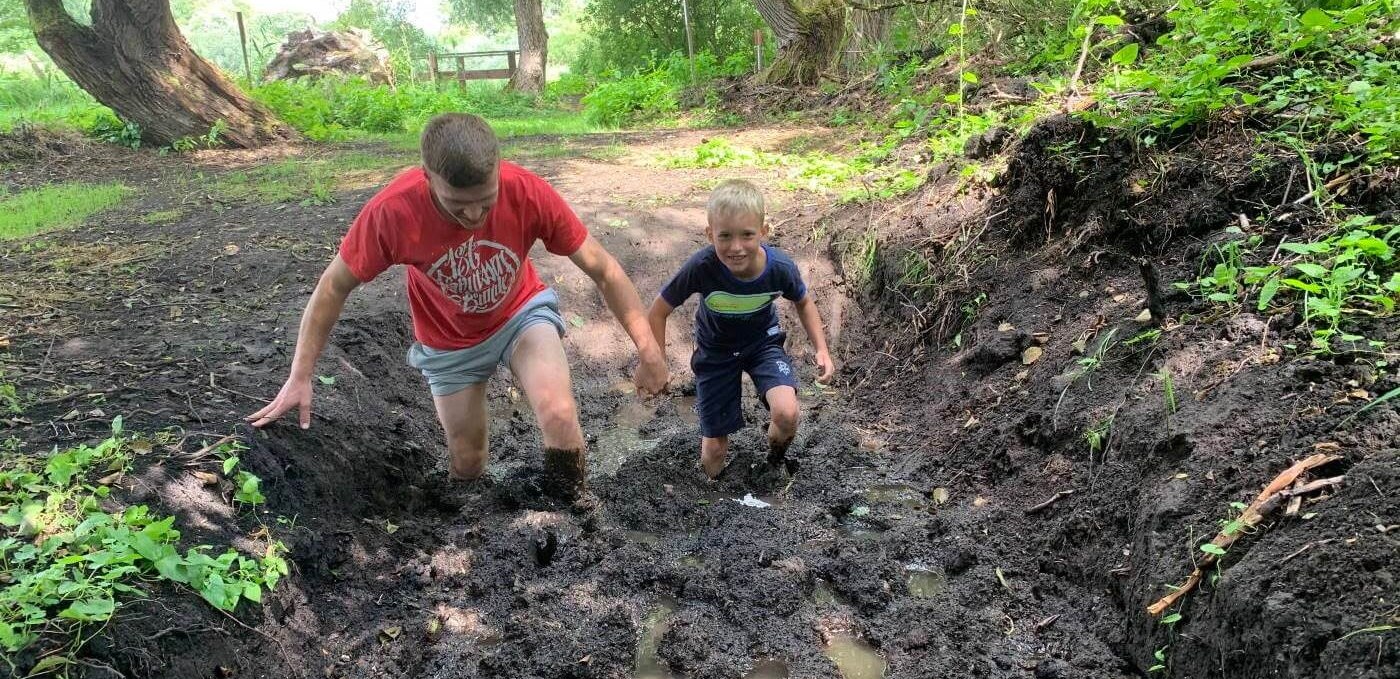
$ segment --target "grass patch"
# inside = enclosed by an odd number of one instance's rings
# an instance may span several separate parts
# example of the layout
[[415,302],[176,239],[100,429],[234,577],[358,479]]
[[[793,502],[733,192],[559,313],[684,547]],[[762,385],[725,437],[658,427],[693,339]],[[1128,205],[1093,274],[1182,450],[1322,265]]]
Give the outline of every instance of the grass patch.
[[7,216],[0,222],[0,240],[22,238],[33,234],[76,225],[92,215],[120,204],[133,190],[127,186],[116,182],[103,184],[71,183],[47,186],[10,195],[0,193],[0,213]]
[[393,172],[417,162],[413,156],[352,151],[315,158],[291,158],[250,170],[231,173],[211,180],[213,191],[220,199],[230,202],[282,203],[299,202],[304,205],[324,205],[336,202],[335,192],[377,185],[389,179]]
[[879,163],[877,158],[862,153],[848,159],[820,151],[792,154],[771,152],[733,145],[720,137],[701,143],[693,149],[664,157],[663,163],[670,167],[724,168],[731,167],[746,167],[774,170],[784,174],[783,187],[790,190],[805,190],[815,193],[834,194],[843,202],[861,202],[897,197],[915,189],[922,183],[922,176],[910,170]]
[[176,209],[161,210],[148,213],[140,217],[139,221],[146,224],[159,224],[173,222],[179,220],[184,214],[182,210]]

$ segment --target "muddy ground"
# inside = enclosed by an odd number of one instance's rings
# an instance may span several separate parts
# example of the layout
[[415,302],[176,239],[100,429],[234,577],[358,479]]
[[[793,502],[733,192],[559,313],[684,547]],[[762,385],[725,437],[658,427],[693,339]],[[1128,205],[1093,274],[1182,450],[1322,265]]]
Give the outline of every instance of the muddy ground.
[[[750,397],[734,465],[718,485],[698,471],[698,433],[688,399],[689,306],[671,324],[672,394],[647,402],[630,393],[630,348],[587,279],[564,260],[541,254],[541,276],[560,290],[598,512],[557,507],[538,493],[539,451],[531,415],[504,373],[493,383],[490,478],[467,485],[446,482],[444,449],[423,380],[403,363],[410,335],[401,277],[389,274],[354,295],[320,364],[314,427],[304,432],[287,423],[256,433],[238,423],[281,385],[304,300],[352,217],[396,163],[412,164],[412,153],[371,146],[386,166],[324,205],[220,200],[198,182],[269,161],[267,154],[124,155],[117,164],[27,164],[14,183],[117,175],[146,188],[138,205],[108,213],[75,230],[0,246],[5,368],[32,403],[5,431],[38,449],[101,437],[117,413],[136,431],[176,430],[186,453],[231,431],[241,436],[244,465],[263,478],[268,502],[257,516],[235,511],[170,449],[147,455],[118,494],[178,515],[188,540],[259,549],[263,524],[290,547],[295,573],[258,607],[241,608],[235,622],[177,590],[127,604],[86,651],[92,676],[165,677],[963,677],[1108,678],[1148,676],[1160,648],[1167,666],[1151,677],[1400,677],[1394,634],[1351,631],[1396,624],[1397,416],[1387,409],[1333,429],[1365,401],[1347,392],[1383,393],[1395,380],[1352,361],[1298,359],[1275,352],[1293,326],[1244,314],[1210,319],[1187,298],[1169,298],[1169,315],[1196,314],[1150,343],[1107,360],[1088,383],[1064,378],[1079,362],[1072,345],[1087,330],[1137,335],[1143,281],[1109,229],[1077,237],[1098,213],[1065,207],[1050,225],[1027,218],[1048,181],[1064,195],[1084,177],[1031,162],[1066,130],[1006,151],[1022,170],[1003,191],[941,183],[894,205],[836,208],[755,171],[662,169],[655,157],[700,142],[701,132],[517,141],[507,153],[554,183],[649,297],[702,240],[703,200],[717,178],[747,175],[770,188],[776,241],[796,253],[828,323],[841,372],[834,389],[804,388],[799,473],[790,477],[761,466],[761,412]],[[1186,600],[1181,624],[1163,627],[1142,610],[1191,569],[1195,544],[1217,531],[1233,500],[1249,501],[1274,474],[1321,443],[1344,457],[1331,471],[1348,476],[1342,489],[1245,540],[1214,585]],[[874,226],[880,262],[897,262],[908,233],[962,233],[975,222],[984,256],[947,300],[896,300],[894,281],[856,281],[845,252]],[[1198,255],[1188,245],[1224,228],[1219,219],[1154,239],[1164,280],[1182,279]],[[809,131],[769,128],[723,132],[739,144],[773,148]],[[1177,375],[1180,407],[1168,418],[1153,374],[1167,366]],[[1112,412],[1112,437],[1091,453],[1081,433]],[[945,310],[982,296],[963,323],[936,323]],[[178,207],[174,222],[147,225],[141,216]],[[1039,340],[1043,357],[1023,366],[1022,351]],[[1033,513],[1028,510],[1066,489],[1075,493]],[[807,355],[799,330],[789,350]]]

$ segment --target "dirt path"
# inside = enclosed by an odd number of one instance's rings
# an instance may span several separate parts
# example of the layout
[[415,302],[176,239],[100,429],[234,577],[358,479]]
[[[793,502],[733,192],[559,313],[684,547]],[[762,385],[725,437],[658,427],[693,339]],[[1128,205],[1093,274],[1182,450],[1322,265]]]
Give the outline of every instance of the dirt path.
[[[813,233],[824,229],[829,204],[780,190],[774,177],[755,171],[667,169],[657,157],[702,141],[703,131],[513,141],[506,154],[552,181],[650,299],[678,264],[703,242],[703,203],[714,181],[737,174],[766,185],[777,242],[795,254],[821,306],[842,371],[834,390],[804,389],[804,422],[795,447],[803,468],[791,479],[749,465],[763,457],[758,425],[738,435],[732,473],[713,486],[698,472],[698,433],[688,397],[691,304],[675,315],[669,344],[676,388],[665,398],[642,403],[630,390],[631,349],[591,283],[565,260],[538,252],[541,277],[560,291],[598,514],[576,515],[540,496],[536,481],[541,461],[532,416],[504,374],[492,383],[490,478],[467,486],[445,482],[444,447],[422,379],[403,363],[410,336],[401,274],[387,275],[354,295],[320,364],[314,427],[251,431],[237,422],[278,388],[289,364],[296,325],[315,279],[363,202],[411,153],[378,147],[312,151],[301,163],[342,152],[364,155],[332,202],[309,197],[268,203],[228,198],[219,188],[278,157],[226,154],[131,164],[127,178],[149,188],[139,205],[75,230],[0,250],[1,333],[12,339],[5,367],[32,405],[6,425],[35,451],[101,436],[118,413],[133,431],[173,430],[186,451],[237,428],[247,445],[242,462],[264,480],[265,509],[236,512],[167,448],[144,457],[121,494],[176,514],[188,540],[261,549],[264,526],[290,547],[295,573],[257,608],[241,608],[237,626],[186,592],[167,591],[125,606],[89,654],[133,677],[465,677],[922,678],[960,677],[1111,678],[1144,676],[1157,626],[1137,613],[1137,598],[1180,570],[1175,546],[1154,543],[1191,502],[1184,484],[1158,484],[1177,467],[1141,467],[1131,456],[1083,463],[1079,432],[1038,421],[1053,405],[1050,367],[1017,378],[1019,347],[996,349],[1003,325],[1056,327],[1045,361],[1072,365],[1071,332],[1123,312],[1077,291],[1134,284],[1131,271],[1058,275],[1047,262],[1012,262],[986,285],[993,298],[966,341],[999,362],[988,368],[920,351],[904,362],[883,350],[895,329],[852,301]],[[734,144],[773,149],[809,129],[724,131]],[[1100,394],[1130,393],[1138,380],[1127,362],[1106,367]],[[1066,486],[1085,489],[1044,518],[1024,511]],[[1248,488],[1276,462],[1261,456],[1252,468],[1230,473],[1230,491]],[[1175,461],[1190,451],[1147,448],[1159,432],[1142,426],[1142,448]],[[847,226],[860,231],[876,214],[846,211]],[[1228,391],[1231,405],[1248,402],[1251,385]],[[176,210],[174,221],[147,224],[143,216]],[[1203,450],[1230,437],[1192,434]],[[801,359],[808,351],[799,330],[788,348]],[[1331,398],[1321,391],[1298,398],[1299,407]],[[755,424],[763,418],[751,397],[745,410]],[[765,508],[737,502],[751,493]],[[1218,427],[1224,409],[1201,424]]]

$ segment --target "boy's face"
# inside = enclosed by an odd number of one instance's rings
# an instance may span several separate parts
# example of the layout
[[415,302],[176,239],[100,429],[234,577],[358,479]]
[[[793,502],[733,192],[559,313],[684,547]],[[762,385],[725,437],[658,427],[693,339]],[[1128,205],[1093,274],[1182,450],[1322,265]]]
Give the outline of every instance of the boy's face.
[[430,192],[439,209],[450,219],[468,230],[480,229],[484,226],[487,217],[498,198],[499,170],[495,171],[481,184],[462,188],[454,187],[431,170],[427,170]]
[[706,228],[706,234],[715,248],[722,262],[734,273],[742,277],[751,277],[762,272],[754,270],[761,266],[761,245],[767,234],[766,228],[761,217],[751,213],[716,215]]

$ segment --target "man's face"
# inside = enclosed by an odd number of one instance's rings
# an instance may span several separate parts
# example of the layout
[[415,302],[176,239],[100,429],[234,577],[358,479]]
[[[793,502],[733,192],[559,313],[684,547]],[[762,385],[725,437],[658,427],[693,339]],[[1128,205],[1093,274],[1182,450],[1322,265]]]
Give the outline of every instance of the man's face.
[[484,225],[487,217],[498,199],[499,170],[494,171],[481,184],[460,188],[451,186],[447,181],[428,169],[427,173],[431,193],[440,211],[451,220],[470,230],[481,229]]
[[750,213],[742,213],[730,215],[716,216],[707,227],[706,231],[722,262],[736,275],[747,278],[762,272],[753,270],[759,267],[760,252],[762,243],[767,234],[763,220],[757,215]]

